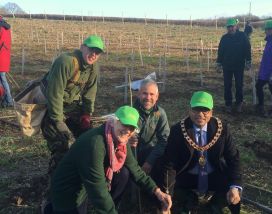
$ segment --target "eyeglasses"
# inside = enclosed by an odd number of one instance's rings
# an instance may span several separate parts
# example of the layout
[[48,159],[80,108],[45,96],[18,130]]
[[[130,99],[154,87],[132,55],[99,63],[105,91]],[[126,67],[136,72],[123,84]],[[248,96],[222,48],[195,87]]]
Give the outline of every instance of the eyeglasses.
[[131,133],[133,132],[138,133],[138,129],[133,126],[129,125],[124,125],[122,124],[123,127],[125,127],[125,129]]
[[205,116],[206,116],[212,111],[206,108],[191,108],[191,112],[195,114],[203,113],[204,115]]

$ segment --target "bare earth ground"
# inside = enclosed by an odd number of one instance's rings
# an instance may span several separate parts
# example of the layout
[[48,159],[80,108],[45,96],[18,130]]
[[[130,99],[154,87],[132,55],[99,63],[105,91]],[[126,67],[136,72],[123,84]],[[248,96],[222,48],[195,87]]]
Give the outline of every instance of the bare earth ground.
[[[0,213],[36,213],[38,204],[41,198],[41,195],[46,183],[44,175],[46,174],[47,167],[48,155],[42,135],[31,138],[23,137],[18,129],[8,124],[1,123],[0,131],[1,133],[1,156],[0,195],[1,199],[0,206]],[[245,112],[241,115],[227,115],[221,110],[222,106],[215,107],[215,115],[228,121],[231,125],[232,131],[240,149],[244,167],[243,171],[245,182],[271,190],[271,182],[268,178],[272,171],[271,162],[264,158],[256,156],[258,150],[252,146],[254,141],[267,134],[271,128],[271,119],[266,119],[270,127],[260,126],[255,122],[261,120],[254,115],[251,104],[247,104]],[[160,104],[166,109],[170,108],[172,113],[168,115],[171,125],[186,115],[187,107],[181,108],[183,102],[187,102],[192,91],[199,88],[197,81],[191,80],[185,81],[186,76],[169,73],[168,77],[169,85],[167,85],[166,91],[160,95]],[[113,112],[118,105],[123,102],[122,92],[112,89],[112,86],[117,85],[121,82],[118,77],[105,78],[101,78],[101,86],[98,93],[97,104],[97,114],[102,115]],[[13,109],[1,109],[0,116],[13,115]],[[257,213],[260,212],[249,207],[244,207],[245,213]],[[258,201],[263,201],[271,206],[271,200],[267,198]],[[256,197],[258,193],[254,192],[251,197]],[[193,88],[188,91],[185,88]],[[16,120],[8,120],[16,122]],[[111,84],[106,84],[110,81]],[[218,88],[222,92],[222,89]]]
[[[209,71],[204,68],[199,67],[199,63],[191,59],[189,69],[184,58],[177,60],[174,53],[167,56],[167,71],[164,76],[159,67],[159,56],[154,53],[150,56],[146,52],[143,58],[144,66],[140,65],[139,53],[135,54],[135,62],[131,61],[130,53],[120,51],[118,48],[112,48],[109,53],[102,56],[100,70],[100,80],[96,103],[95,115],[99,116],[115,112],[116,108],[124,103],[124,89],[115,89],[115,86],[123,84],[125,80],[124,74],[127,67],[133,80],[141,79],[151,72],[157,71],[158,81],[165,81],[165,89],[160,85],[160,96],[159,103],[166,111],[171,126],[187,115],[188,103],[193,92],[197,90],[207,90],[213,94],[215,102],[214,114],[229,123],[234,139],[240,151],[243,168],[244,183],[252,185],[244,188],[244,196],[272,208],[271,194],[252,187],[259,187],[265,190],[272,191],[272,182],[270,178],[272,173],[271,159],[272,131],[272,118],[260,118],[255,114],[252,102],[251,78],[248,72],[245,77],[245,97],[244,112],[240,114],[234,113],[230,115],[223,111],[224,104],[223,95],[222,75],[215,73],[211,67]],[[38,207],[46,182],[45,178],[49,155],[46,148],[46,144],[41,135],[29,138],[22,135],[19,129],[2,121],[16,122],[16,118],[1,119],[3,117],[15,114],[12,108],[0,109],[0,209],[0,214],[15,213],[38,213]],[[18,24],[22,22],[28,27],[32,25],[34,26],[41,21],[32,20],[32,24],[25,20],[11,20],[14,27],[14,54],[12,58],[12,75],[21,87],[28,81],[41,75],[49,69],[52,57],[45,55],[33,47],[28,49],[39,53],[27,55],[28,59],[24,65],[25,73],[21,76],[21,46],[15,43],[23,33],[19,31]],[[120,213],[139,213],[138,205],[126,207],[124,202]],[[244,204],[242,213],[262,213],[261,209]],[[43,21],[49,26],[48,35],[57,24],[49,21]],[[148,203],[144,202],[143,213],[150,213]],[[109,38],[119,41],[114,31]],[[258,53],[254,59],[256,68],[260,56]],[[19,91],[12,83],[13,96]],[[194,30],[204,32],[210,32],[207,28]],[[203,81],[201,86],[200,70],[203,70]],[[75,28],[79,28],[81,22],[72,24]],[[125,26],[120,25],[121,31],[125,31]],[[270,99],[266,90],[266,100]],[[137,93],[133,92],[133,101]],[[74,41],[79,37],[74,36]],[[71,47],[77,47],[74,43]],[[128,94],[128,105],[130,99]],[[174,38],[174,33],[170,36]],[[94,33],[90,31],[85,33]]]

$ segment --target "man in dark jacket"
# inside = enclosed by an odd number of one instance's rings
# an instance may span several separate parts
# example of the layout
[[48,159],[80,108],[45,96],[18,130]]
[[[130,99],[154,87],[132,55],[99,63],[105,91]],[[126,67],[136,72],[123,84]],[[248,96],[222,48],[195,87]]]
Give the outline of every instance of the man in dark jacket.
[[271,95],[272,95],[272,20],[268,20],[265,24],[265,30],[266,36],[265,40],[267,41],[263,54],[260,66],[258,78],[256,85],[256,89],[258,100],[258,104],[256,108],[258,114],[262,116],[272,116],[272,105],[270,108],[268,112],[268,114],[266,114],[264,107],[264,96],[263,87],[267,84],[268,84]]
[[121,106],[115,113],[115,117],[108,119],[106,123],[99,127],[88,131],[81,135],[73,145],[58,166],[52,179],[51,191],[51,195],[54,213],[69,214],[83,214],[87,213],[86,200],[87,195],[97,214],[117,214],[116,206],[120,200],[130,176],[138,184],[150,194],[154,194],[158,201],[162,202],[162,211],[168,211],[171,207],[171,197],[167,194],[163,193],[155,184],[153,180],[148,176],[144,172],[139,166],[137,162],[134,158],[130,147],[127,143],[129,138],[134,134],[135,130],[138,126],[139,115],[136,109],[128,106]]
[[181,213],[188,213],[194,209],[198,204],[198,200],[207,197],[212,192],[212,196],[207,205],[208,213],[221,213],[223,207],[228,205],[232,213],[239,213],[240,208],[241,175],[240,166],[239,153],[235,146],[228,128],[220,119],[212,116],[213,112],[213,100],[211,94],[201,91],[193,93],[190,103],[189,117],[187,117],[171,127],[170,133],[163,161],[163,186],[165,191],[170,190],[171,194],[175,185],[175,193],[179,202],[176,203]]
[[250,22],[251,21],[247,21],[245,26],[244,31],[245,34],[248,38],[250,41],[250,37],[253,32],[253,28]]
[[138,98],[134,104],[134,106],[138,111],[140,115],[139,124],[139,133],[134,136],[130,139],[130,144],[137,149],[137,157],[139,164],[146,173],[151,175],[151,177],[155,179],[156,174],[159,174],[156,171],[156,167],[158,164],[159,159],[163,154],[167,143],[167,139],[170,131],[167,116],[163,108],[158,105],[157,102],[159,95],[158,86],[156,82],[151,79],[146,79],[142,81],[138,94]]
[[223,67],[224,85],[224,95],[226,110],[230,114],[232,110],[232,80],[234,75],[235,83],[235,87],[236,91],[235,96],[236,111],[239,113],[242,112],[243,96],[243,87],[244,69],[249,70],[251,67],[251,46],[248,39],[244,33],[237,30],[237,19],[232,18],[227,20],[227,33],[224,35],[222,37],[219,44],[217,62],[217,71],[221,71]]

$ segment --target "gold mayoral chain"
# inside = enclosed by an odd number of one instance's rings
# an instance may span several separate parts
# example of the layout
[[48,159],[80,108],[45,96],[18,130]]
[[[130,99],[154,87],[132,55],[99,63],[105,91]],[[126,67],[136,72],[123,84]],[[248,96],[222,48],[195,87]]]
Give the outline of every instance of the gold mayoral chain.
[[204,167],[206,163],[206,160],[203,154],[203,152],[211,148],[217,141],[221,135],[223,128],[222,123],[220,119],[216,117],[213,117],[216,119],[218,127],[217,132],[216,132],[214,137],[213,138],[209,143],[204,146],[200,146],[193,141],[188,134],[185,128],[185,125],[184,125],[186,118],[182,120],[181,121],[180,126],[181,124],[181,129],[184,136],[189,145],[201,153],[201,154],[198,161],[199,161],[200,166]]

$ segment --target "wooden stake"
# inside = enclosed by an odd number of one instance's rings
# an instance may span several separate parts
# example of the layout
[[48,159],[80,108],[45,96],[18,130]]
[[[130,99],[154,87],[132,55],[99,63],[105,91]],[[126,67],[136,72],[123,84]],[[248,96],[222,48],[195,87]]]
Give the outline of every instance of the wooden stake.
[[254,105],[256,105],[257,101],[256,100],[256,90],[255,86],[256,82],[255,77],[255,73],[253,68],[251,68],[250,71],[251,76],[252,80],[252,95],[253,99],[252,100]]
[[[169,194],[169,182],[168,178],[169,180],[168,175],[168,169],[166,172],[166,177],[167,175],[166,180],[167,178],[166,189],[166,194]],[[170,209],[167,213],[167,214],[171,214],[171,213]]]
[[38,29],[36,27],[36,35],[38,44],[40,44],[39,35]]
[[22,52],[22,61],[21,74],[24,75],[24,71],[25,57],[25,49],[23,45]]
[[166,70],[167,64],[166,59],[166,55],[164,52],[164,62],[163,77],[163,83],[162,92],[165,92],[165,90],[166,86],[165,88],[166,82]]
[[190,64],[189,59],[189,53],[187,43],[186,46],[186,59],[187,73],[191,72],[190,71],[190,69],[189,62]]
[[162,58],[161,54],[159,58],[159,63],[158,74],[159,78],[161,76],[162,64]]
[[131,55],[131,78],[133,78],[134,73],[135,59],[134,49],[132,46]]
[[138,46],[141,63],[141,66],[144,66],[142,55],[141,50],[140,41],[140,37],[139,35],[138,42]]
[[110,43],[110,36],[107,40],[106,53],[106,58],[108,61],[109,57]]
[[149,37],[148,44],[148,51],[150,57],[151,54],[151,39]]
[[80,49],[81,43],[81,39],[80,32],[78,32],[78,43]]
[[208,50],[207,52],[207,70],[209,73],[210,65],[210,55]]
[[44,35],[44,50],[45,56],[47,53],[47,43],[45,33]]
[[202,61],[200,58],[200,64],[199,62],[200,68],[200,85],[203,86],[203,76],[202,65]]
[[125,80],[124,95],[124,104],[128,103],[127,102],[127,95],[128,91],[127,93],[128,78],[128,70],[126,66],[125,75]]
[[132,101],[133,103],[132,98],[133,98],[132,95],[131,82],[131,76],[132,75],[128,74],[129,86],[130,100],[130,104],[131,108],[133,104]]
[[56,38],[57,42],[56,40],[57,44],[57,50],[61,49],[59,47],[59,34],[57,32],[57,40]]
[[64,35],[62,31],[61,36],[61,44],[63,48],[64,40]]

